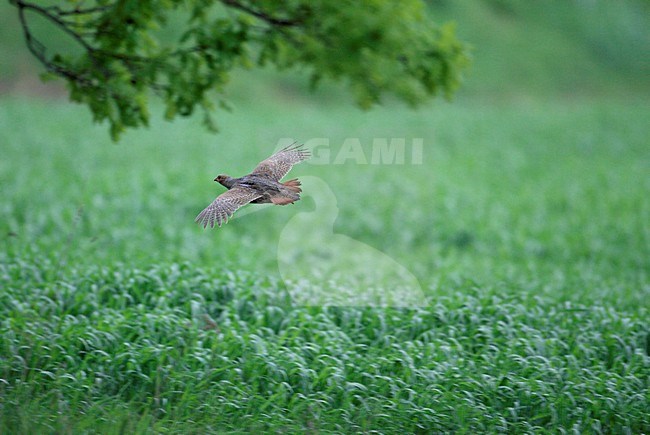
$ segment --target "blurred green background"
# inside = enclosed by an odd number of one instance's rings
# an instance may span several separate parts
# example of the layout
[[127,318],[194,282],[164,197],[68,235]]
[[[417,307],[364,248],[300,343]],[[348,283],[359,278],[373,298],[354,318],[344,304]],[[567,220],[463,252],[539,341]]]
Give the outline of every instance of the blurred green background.
[[[159,330],[193,321],[197,338],[206,335],[196,309],[239,330],[228,309],[243,323],[239,345],[255,350],[253,333],[273,342],[263,331],[272,306],[296,314],[294,305],[277,297],[289,288],[278,280],[277,245],[286,223],[298,213],[320,213],[318,198],[311,198],[307,188],[299,204],[242,215],[218,230],[204,230],[193,223],[195,215],[223,190],[211,180],[220,173],[245,174],[287,138],[309,143],[313,138],[326,138],[334,157],[347,139],[357,138],[369,157],[375,138],[423,139],[422,165],[300,164],[289,176],[316,176],[326,180],[337,199],[334,231],[382,251],[416,276],[429,302],[444,312],[469,312],[450,322],[464,322],[477,312],[482,325],[505,321],[515,332],[495,344],[494,359],[488,364],[466,346],[461,361],[476,361],[481,370],[458,363],[461,378],[482,382],[481,371],[538,379],[524,368],[512,368],[511,340],[526,341],[535,327],[542,336],[555,325],[534,323],[578,304],[558,341],[595,349],[593,354],[576,352],[576,372],[569,371],[567,383],[585,378],[581,367],[592,368],[603,383],[568,390],[576,397],[593,398],[556,418],[539,412],[540,426],[591,428],[585,422],[611,410],[610,428],[648,430],[647,405],[633,393],[647,376],[650,274],[650,4],[646,1],[429,1],[431,17],[438,22],[455,20],[460,38],[471,44],[473,63],[452,103],[437,99],[416,112],[392,100],[366,113],[355,108],[343,85],[326,83],[312,94],[301,71],[241,71],[234,75],[229,94],[234,111],[217,113],[220,134],[207,134],[198,118],[165,123],[157,106],[151,128],[127,132],[119,143],[111,143],[106,126],[93,124],[85,108],[69,103],[60,82],[39,83],[40,69],[25,47],[13,7],[0,2],[0,284],[6,289],[0,297],[4,331],[3,354],[25,347],[48,356],[47,340],[68,340],[62,331],[65,316],[110,324],[116,313],[136,313],[120,322],[137,322],[142,309],[155,314]],[[135,394],[111,393],[120,400],[147,401],[156,383],[133,379]],[[209,388],[181,376],[193,367],[184,353],[170,369],[190,389]],[[480,406],[472,407],[478,418],[486,418],[486,426],[465,422],[439,426],[439,430],[492,429]],[[110,395],[98,386],[89,399],[78,395],[67,402],[72,410]],[[40,325],[42,320],[60,335],[37,338],[16,332]],[[212,278],[233,288],[233,298],[214,303]],[[609,397],[619,391],[614,406],[590,411],[595,390]],[[461,404],[464,390],[453,385],[445,400],[426,407]],[[3,389],[18,410],[30,389]],[[38,360],[44,371],[63,366],[64,356]],[[419,392],[430,383],[391,373]],[[472,343],[478,331],[460,328],[458,339]],[[391,320],[392,327],[410,332],[410,318]],[[98,297],[104,289],[131,296],[123,300]],[[488,408],[510,420],[506,405],[488,404]],[[4,366],[5,377],[22,373],[18,363]],[[27,381],[50,385],[46,375],[29,375]],[[520,355],[545,354],[542,346],[525,348]],[[442,363],[450,354],[432,356],[422,365]],[[374,360],[361,353],[349,357],[360,364]],[[268,413],[275,419],[288,405],[280,404]],[[180,421],[192,414],[188,410],[168,415]],[[525,310],[528,315],[512,321],[511,310]],[[143,331],[136,339],[166,340]],[[485,390],[476,403],[486,403],[493,394]],[[614,377],[621,382],[610,391],[605,381]],[[394,346],[415,338],[405,331]],[[240,274],[262,277],[261,281],[233,278]],[[336,324],[352,337],[355,326]],[[378,419],[364,428],[388,427]],[[580,333],[599,329],[581,342]],[[31,428],[26,410],[22,428]],[[304,330],[316,331],[320,326],[304,324]],[[225,359],[239,356],[223,348]],[[52,35],[53,46],[67,42]],[[490,311],[502,302],[504,313]],[[382,350],[380,338],[370,344]],[[380,387],[366,394],[382,395]],[[157,297],[140,295],[141,288]]]

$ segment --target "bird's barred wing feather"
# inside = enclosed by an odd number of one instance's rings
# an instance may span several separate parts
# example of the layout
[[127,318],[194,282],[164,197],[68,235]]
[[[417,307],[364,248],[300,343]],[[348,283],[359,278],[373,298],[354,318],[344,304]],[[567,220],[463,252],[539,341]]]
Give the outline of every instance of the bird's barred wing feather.
[[295,143],[282,149],[263,161],[259,163],[257,167],[253,170],[252,174],[257,175],[262,175],[275,181],[279,181],[291,170],[292,166],[310,157],[310,152],[304,149],[302,144],[301,146]]
[[195,222],[201,223],[205,229],[209,225],[212,229],[216,223],[220,227],[223,223],[227,222],[237,209],[245,205],[258,198],[262,195],[254,190],[243,187],[235,187],[220,195],[196,217]]

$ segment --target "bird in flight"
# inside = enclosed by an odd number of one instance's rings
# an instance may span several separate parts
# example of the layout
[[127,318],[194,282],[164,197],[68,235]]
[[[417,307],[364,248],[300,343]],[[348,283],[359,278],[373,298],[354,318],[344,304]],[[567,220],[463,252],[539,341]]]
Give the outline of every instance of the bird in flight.
[[220,195],[196,217],[195,221],[205,228],[209,225],[212,229],[215,224],[220,227],[229,220],[236,210],[249,203],[271,203],[277,205],[288,205],[300,200],[301,184],[298,179],[281,182],[279,181],[291,170],[292,166],[310,157],[309,151],[294,143],[280,150],[258,164],[256,168],[249,174],[239,178],[234,178],[224,174],[218,175],[214,180],[229,189]]

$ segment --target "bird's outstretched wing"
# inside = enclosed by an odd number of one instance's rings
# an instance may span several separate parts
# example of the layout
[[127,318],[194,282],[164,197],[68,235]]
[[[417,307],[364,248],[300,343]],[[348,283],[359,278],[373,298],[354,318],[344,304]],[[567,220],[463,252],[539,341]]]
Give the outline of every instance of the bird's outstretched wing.
[[295,143],[282,149],[263,161],[259,163],[257,167],[253,170],[252,174],[257,175],[261,175],[278,182],[281,179],[291,170],[292,166],[310,157],[310,152],[304,149],[302,144],[301,146]]
[[216,223],[219,227],[229,219],[234,213],[239,208],[258,198],[262,195],[254,190],[243,187],[234,187],[220,195],[196,217],[195,222],[201,223],[205,229],[209,225],[212,229]]

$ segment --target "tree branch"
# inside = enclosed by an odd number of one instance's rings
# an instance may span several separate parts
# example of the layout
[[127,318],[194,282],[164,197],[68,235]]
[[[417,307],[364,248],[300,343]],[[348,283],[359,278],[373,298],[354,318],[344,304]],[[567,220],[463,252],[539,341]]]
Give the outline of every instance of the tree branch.
[[223,4],[229,6],[247,13],[256,17],[270,24],[277,26],[285,27],[294,26],[300,24],[300,20],[295,19],[293,20],[289,19],[285,19],[272,17],[260,11],[254,9],[236,0],[221,0]]
[[56,11],[57,15],[62,16],[77,15],[86,15],[100,12],[104,12],[112,7],[110,4],[105,6],[100,6],[84,9],[79,8],[71,10],[63,10],[57,6],[51,6],[46,9],[51,9]]
[[31,34],[25,15],[25,9],[31,9],[35,6],[37,11],[44,13],[45,16],[50,17],[48,13],[38,6],[27,4],[21,1],[16,1],[16,4],[19,10],[19,18],[24,34],[28,49],[35,57],[48,70],[85,86],[90,86],[91,82],[87,79],[65,68],[50,61],[45,55],[45,46]]
[[[15,4],[18,8],[21,15],[21,23],[25,29],[27,25],[24,15],[24,10],[26,9],[35,12],[56,24],[66,33],[74,39],[89,52],[93,52],[94,48],[87,43],[80,35],[69,28],[69,23],[60,18],[59,19],[60,11],[59,7],[51,7],[47,8],[31,3],[26,2],[22,0],[15,0]],[[57,10],[56,14],[52,14],[49,10]]]

